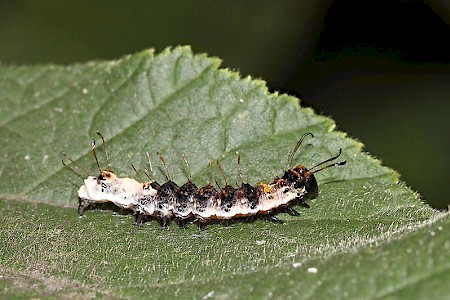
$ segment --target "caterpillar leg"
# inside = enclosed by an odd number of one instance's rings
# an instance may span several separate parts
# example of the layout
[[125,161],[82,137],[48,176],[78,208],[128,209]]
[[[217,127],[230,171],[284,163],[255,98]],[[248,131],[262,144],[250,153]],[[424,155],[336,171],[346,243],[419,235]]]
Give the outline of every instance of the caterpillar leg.
[[159,221],[160,221],[160,223],[161,229],[168,230],[169,228],[170,218],[166,217],[161,217]]
[[181,228],[183,229],[187,229],[187,228],[189,224],[189,219],[180,219],[176,221],[177,225]]
[[83,198],[79,198],[79,202],[78,211],[79,216],[83,216],[85,210],[91,205],[91,201],[87,201],[89,200]]
[[282,211],[292,216],[298,216],[301,214],[298,212],[294,209],[290,207],[285,207]]
[[198,228],[198,230],[206,230],[208,227],[208,222],[206,221],[198,220],[197,219],[195,223],[197,224]]
[[222,226],[226,227],[230,227],[232,225],[233,221],[230,219],[223,219],[225,220],[221,220],[220,223]]
[[270,214],[266,214],[265,217],[267,220],[273,223],[281,224],[285,223],[280,219],[275,216],[276,215]]
[[139,227],[142,227],[145,219],[145,215],[143,214],[135,214],[135,222],[132,224]]
[[297,199],[298,204],[303,207],[306,208],[310,208],[310,207],[303,199],[299,199],[298,201]]

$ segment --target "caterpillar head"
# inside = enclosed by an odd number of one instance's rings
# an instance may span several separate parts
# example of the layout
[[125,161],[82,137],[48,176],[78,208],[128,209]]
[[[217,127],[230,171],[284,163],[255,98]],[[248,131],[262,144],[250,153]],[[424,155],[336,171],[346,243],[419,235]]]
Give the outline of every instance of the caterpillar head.
[[309,171],[307,168],[301,165],[299,165],[294,168],[286,171],[283,177],[288,183],[292,187],[295,189],[304,192],[301,194],[305,194],[304,199],[310,200],[311,199],[315,199],[318,195],[318,186],[317,181],[314,175],[314,172]]
[[301,145],[305,137],[309,135],[313,137],[313,133],[305,133],[300,139],[297,143],[294,149],[289,153],[288,160],[285,173],[283,177],[288,183],[292,187],[297,190],[297,195],[304,195],[303,198],[307,200],[316,198],[318,195],[318,185],[314,174],[330,167],[345,165],[347,161],[344,161],[327,165],[319,169],[313,170],[326,163],[334,160],[338,158],[342,153],[342,149],[339,149],[339,153],[335,156],[325,160],[309,169],[308,169],[302,165],[299,165],[291,169],[289,167],[297,151]]

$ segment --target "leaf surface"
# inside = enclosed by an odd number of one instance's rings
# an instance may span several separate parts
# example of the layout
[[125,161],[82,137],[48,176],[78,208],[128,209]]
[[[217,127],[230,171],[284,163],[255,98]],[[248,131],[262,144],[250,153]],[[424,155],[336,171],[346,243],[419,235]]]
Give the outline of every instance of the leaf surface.
[[[299,105],[298,99],[284,95],[270,94],[262,81],[239,77],[237,73],[219,68],[220,60],[192,54],[186,46],[156,54],[149,50],[114,61],[64,66],[38,66],[32,67],[0,66],[0,129],[1,149],[0,190],[2,211],[0,268],[4,275],[1,280],[5,295],[77,296],[140,297],[152,296],[221,297],[322,296],[343,297],[409,296],[411,286],[440,286],[441,274],[448,277],[449,246],[444,234],[448,224],[448,217],[431,209],[400,181],[396,173],[361,151],[362,144],[335,130],[333,121]],[[288,154],[303,133],[312,132],[315,138],[307,138],[292,163],[312,166],[335,155],[342,147],[342,160],[348,160],[345,167],[327,169],[317,174],[320,192],[318,198],[310,202],[311,209],[302,209],[300,218],[279,214],[285,225],[270,224],[260,220],[250,223],[236,223],[231,226],[213,225],[206,231],[199,231],[193,226],[183,231],[172,225],[169,231],[161,231],[153,221],[140,229],[131,226],[133,216],[113,214],[109,211],[88,211],[83,219],[76,216],[77,191],[82,182],[61,165],[61,152],[65,152],[95,176],[98,170],[90,150],[90,140],[98,129],[106,138],[112,169],[121,177],[137,177],[130,167],[132,162],[142,174],[147,168],[146,151],[154,155],[158,150],[164,155],[173,178],[181,185],[189,176],[181,158],[181,152],[187,156],[196,183],[200,186],[208,183],[209,159],[220,160],[229,182],[239,182],[236,159],[239,152],[244,179],[253,184],[282,175]],[[165,171],[155,159],[157,181],[164,182]],[[103,169],[107,164],[98,140],[98,157]],[[223,184],[222,177],[215,168],[213,177]]]

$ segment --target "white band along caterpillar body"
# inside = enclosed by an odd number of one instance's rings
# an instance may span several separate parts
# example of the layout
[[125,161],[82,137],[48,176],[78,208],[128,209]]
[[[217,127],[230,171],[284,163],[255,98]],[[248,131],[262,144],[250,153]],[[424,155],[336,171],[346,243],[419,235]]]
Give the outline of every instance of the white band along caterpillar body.
[[[346,161],[331,164],[313,171],[317,167],[336,159],[341,155],[341,148],[338,155],[320,163],[309,169],[301,165],[291,168],[289,166],[296,152],[307,135],[314,136],[309,132],[302,136],[288,156],[288,162],[282,177],[274,179],[271,183],[267,184],[260,182],[255,187],[243,182],[241,177],[241,187],[235,188],[227,184],[217,190],[212,184],[212,177],[206,186],[199,188],[191,181],[193,176],[189,175],[189,181],[180,187],[171,180],[169,172],[163,157],[158,154],[166,169],[168,181],[161,185],[155,181],[141,182],[128,178],[118,178],[109,168],[108,156],[104,145],[107,162],[107,169],[101,170],[95,152],[95,140],[92,141],[91,147],[100,172],[99,177],[89,176],[78,191],[79,199],[78,211],[81,216],[85,209],[95,203],[110,202],[121,208],[128,209],[135,213],[135,225],[141,226],[147,218],[154,218],[158,219],[162,228],[167,228],[173,219],[182,228],[195,221],[201,229],[209,222],[236,219],[246,219],[259,216],[274,222],[283,223],[274,215],[279,212],[285,212],[291,215],[300,215],[291,207],[298,204],[304,207],[309,207],[306,201],[317,197],[319,187],[313,174],[330,167],[344,165]],[[183,154],[184,159],[190,175],[189,165]],[[80,177],[82,177],[71,168],[67,167]],[[69,158],[77,167],[82,168]],[[218,168],[223,172],[217,160]],[[147,153],[151,170],[150,157]],[[103,136],[97,132],[102,138],[104,144]],[[240,171],[239,157],[238,166]]]

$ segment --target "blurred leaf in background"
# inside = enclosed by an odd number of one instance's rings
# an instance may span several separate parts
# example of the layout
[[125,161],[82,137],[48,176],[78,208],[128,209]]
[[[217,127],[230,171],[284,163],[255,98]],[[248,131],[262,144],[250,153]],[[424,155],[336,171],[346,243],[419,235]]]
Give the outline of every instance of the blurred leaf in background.
[[196,1],[187,2],[147,1],[135,1],[125,4],[121,1],[82,1],[72,2],[50,1],[0,1],[0,61],[7,64],[65,63],[80,62],[96,59],[110,59],[151,47],[161,50],[167,46],[190,44],[196,52],[203,52],[223,58],[225,66],[265,79],[274,90],[286,90],[302,96],[302,101],[324,114],[334,116],[341,129],[365,142],[367,150],[400,172],[404,180],[423,195],[433,207],[446,208],[449,203],[446,186],[449,176],[449,158],[444,151],[449,148],[448,125],[450,82],[450,31],[448,25],[449,8],[445,1],[379,1],[300,1]]

